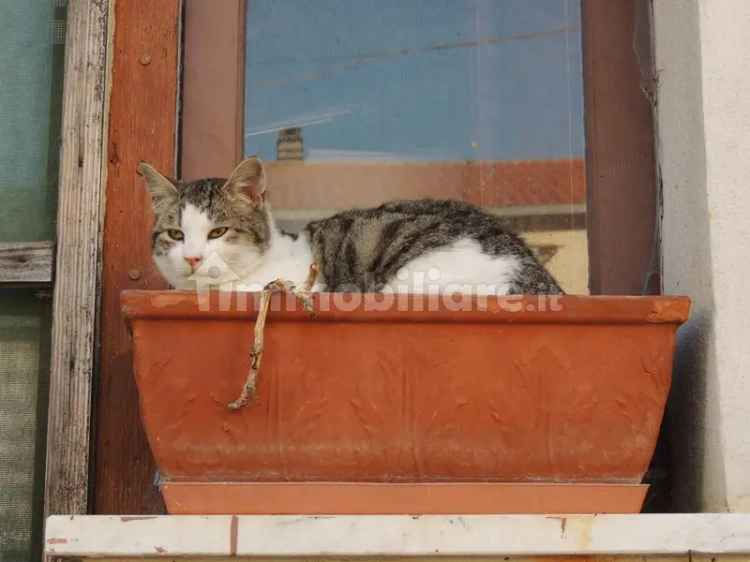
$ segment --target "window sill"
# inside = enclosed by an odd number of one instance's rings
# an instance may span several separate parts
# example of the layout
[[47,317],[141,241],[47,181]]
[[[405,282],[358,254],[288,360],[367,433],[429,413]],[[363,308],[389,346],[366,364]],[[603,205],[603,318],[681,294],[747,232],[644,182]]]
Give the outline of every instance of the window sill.
[[52,516],[47,521],[45,554],[61,557],[190,557],[403,556],[479,557],[568,555],[573,556],[609,555],[650,555],[654,557],[710,553],[714,555],[750,554],[750,514],[649,514],[645,515],[557,516],[521,515],[491,516]]

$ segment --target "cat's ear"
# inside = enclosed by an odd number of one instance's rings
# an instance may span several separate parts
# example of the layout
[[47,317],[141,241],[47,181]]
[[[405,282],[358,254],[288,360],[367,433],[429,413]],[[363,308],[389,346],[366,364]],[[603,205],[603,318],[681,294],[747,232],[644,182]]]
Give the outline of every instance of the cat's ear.
[[137,172],[144,177],[147,187],[151,195],[153,204],[155,211],[165,203],[175,200],[179,194],[176,185],[169,179],[156,170],[153,166],[145,162],[140,162],[137,168]]
[[250,156],[244,160],[234,169],[224,185],[224,189],[247,196],[254,204],[258,205],[262,204],[266,187],[266,182],[264,166],[261,160],[256,156]]

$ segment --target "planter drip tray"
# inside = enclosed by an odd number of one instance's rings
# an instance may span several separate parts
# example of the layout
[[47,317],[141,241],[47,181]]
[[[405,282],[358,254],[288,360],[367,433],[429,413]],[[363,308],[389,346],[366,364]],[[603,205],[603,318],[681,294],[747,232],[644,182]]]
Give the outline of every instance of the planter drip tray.
[[411,513],[420,514],[455,514],[636,513],[640,510],[648,487],[644,485],[590,484],[476,483],[427,483],[405,484],[379,483],[165,483],[160,487],[171,514],[205,514],[282,515],[305,514],[348,515],[381,515]]
[[688,318],[689,300],[683,297],[525,297],[456,299],[410,295],[315,295],[315,317],[310,318],[292,298],[274,296],[265,333],[265,350],[254,401],[236,412],[226,406],[237,397],[247,376],[259,295],[146,291],[125,291],[121,308],[133,334],[135,371],[143,423],[163,481],[161,488],[170,513],[299,513],[460,513],[639,512],[646,489],[641,482],[653,453],[670,384],[675,331]]

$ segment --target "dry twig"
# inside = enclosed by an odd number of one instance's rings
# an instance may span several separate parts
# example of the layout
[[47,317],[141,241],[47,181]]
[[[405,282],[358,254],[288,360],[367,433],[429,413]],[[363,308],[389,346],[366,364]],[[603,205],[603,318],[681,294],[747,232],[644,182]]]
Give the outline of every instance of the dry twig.
[[264,332],[271,296],[275,292],[287,292],[292,294],[301,301],[305,309],[311,314],[313,313],[311,291],[318,275],[318,267],[314,262],[310,267],[308,276],[303,286],[300,290],[290,281],[279,279],[273,281],[266,285],[261,293],[260,305],[254,328],[254,342],[250,353],[251,365],[240,395],[237,399],[227,405],[230,410],[236,411],[248,404],[254,398],[264,347]]

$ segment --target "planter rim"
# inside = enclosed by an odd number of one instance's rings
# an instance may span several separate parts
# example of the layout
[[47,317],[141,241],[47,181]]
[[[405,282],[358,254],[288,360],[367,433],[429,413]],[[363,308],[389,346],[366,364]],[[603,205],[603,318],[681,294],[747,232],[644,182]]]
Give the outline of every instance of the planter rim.
[[[315,293],[313,297],[314,318],[305,312],[295,298],[284,294],[272,295],[269,317],[271,321],[350,322],[520,323],[527,324],[681,324],[689,318],[691,300],[684,296],[557,296],[537,295],[501,297],[399,294]],[[252,320],[257,316],[260,293],[240,292],[218,292],[127,290],[121,292],[121,309],[127,322],[143,319]]]

